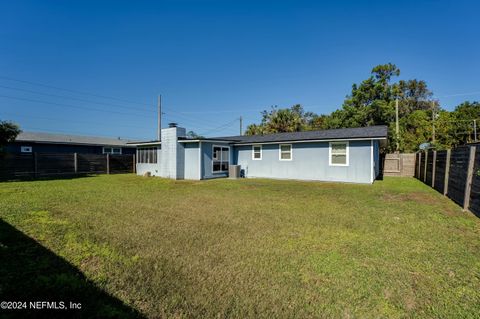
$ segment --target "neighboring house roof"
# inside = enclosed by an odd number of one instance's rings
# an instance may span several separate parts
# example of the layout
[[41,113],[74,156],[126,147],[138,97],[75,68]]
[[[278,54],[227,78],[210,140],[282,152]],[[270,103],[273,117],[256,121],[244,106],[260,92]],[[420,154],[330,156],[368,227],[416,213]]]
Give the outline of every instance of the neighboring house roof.
[[219,140],[231,141],[237,144],[245,144],[258,143],[277,142],[300,141],[316,140],[355,139],[370,139],[374,138],[387,139],[387,126],[371,126],[369,127],[355,128],[335,129],[311,131],[293,132],[262,135],[237,136],[212,138],[210,139]]
[[47,133],[39,132],[21,132],[17,137],[15,141],[18,142],[28,142],[43,143],[66,144],[80,144],[87,145],[110,146],[121,146],[130,147],[126,144],[131,141],[130,140],[101,137],[83,136],[72,135],[56,134]]

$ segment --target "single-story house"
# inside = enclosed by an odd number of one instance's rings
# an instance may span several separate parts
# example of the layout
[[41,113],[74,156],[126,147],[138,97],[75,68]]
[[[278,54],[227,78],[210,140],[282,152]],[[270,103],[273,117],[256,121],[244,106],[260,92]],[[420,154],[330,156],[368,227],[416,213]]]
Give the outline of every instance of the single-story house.
[[380,173],[380,147],[387,141],[387,127],[383,126],[298,132],[248,136],[237,136],[191,139],[186,137],[186,130],[173,124],[170,128],[161,129],[161,141],[138,142],[133,144],[137,146],[137,159],[136,170],[138,175],[150,174],[156,176],[178,179],[188,179],[197,180],[223,177],[227,177],[229,165],[240,165],[242,176],[249,178],[255,177],[266,178],[308,180],[348,182],[357,183],[372,183]]
[[136,150],[135,146],[128,144],[131,140],[100,137],[81,136],[73,135],[54,134],[39,132],[23,132],[19,134],[14,142],[7,144],[5,152],[17,154],[42,153],[72,153],[95,154],[135,154]]

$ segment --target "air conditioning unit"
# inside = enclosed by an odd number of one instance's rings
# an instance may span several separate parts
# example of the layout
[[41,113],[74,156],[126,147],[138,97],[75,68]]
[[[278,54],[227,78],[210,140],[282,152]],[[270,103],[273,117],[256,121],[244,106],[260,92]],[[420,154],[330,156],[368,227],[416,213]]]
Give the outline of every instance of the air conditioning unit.
[[235,179],[240,178],[241,165],[229,165],[229,178]]

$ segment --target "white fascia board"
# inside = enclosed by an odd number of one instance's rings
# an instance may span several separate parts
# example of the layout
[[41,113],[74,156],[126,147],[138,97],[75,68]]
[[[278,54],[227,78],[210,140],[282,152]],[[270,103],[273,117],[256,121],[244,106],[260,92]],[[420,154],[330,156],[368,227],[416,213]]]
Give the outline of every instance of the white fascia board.
[[182,143],[186,143],[203,142],[221,143],[225,143],[230,144],[234,142],[230,140],[211,140],[197,139],[195,140],[180,140],[177,142]]
[[157,145],[161,145],[161,142],[147,142],[145,143],[140,143],[130,144],[128,145],[135,146],[146,146]]
[[334,139],[330,139],[308,140],[291,140],[287,141],[267,142],[262,142],[240,143],[235,143],[233,144],[234,146],[251,145],[274,144],[284,144],[299,143],[320,142],[325,142],[346,141],[360,141],[365,140],[363,141],[378,140],[385,140],[388,138],[380,138],[376,137],[378,138],[358,138]]
[[179,143],[189,143],[196,142],[200,142],[200,140],[196,139],[198,140],[178,140]]
[[46,144],[67,145],[79,145],[96,146],[117,147],[132,147],[135,145],[133,144],[108,144],[102,143],[104,144],[98,143],[87,143],[79,142],[59,141],[43,141],[23,140],[15,140],[15,141],[11,143],[16,143],[20,144],[24,143],[41,144]]

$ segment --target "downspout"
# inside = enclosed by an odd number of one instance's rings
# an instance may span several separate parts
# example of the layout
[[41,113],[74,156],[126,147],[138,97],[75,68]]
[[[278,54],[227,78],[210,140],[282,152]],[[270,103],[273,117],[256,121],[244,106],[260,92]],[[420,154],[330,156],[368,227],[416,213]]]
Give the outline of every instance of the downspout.
[[375,174],[374,159],[374,149],[373,140],[371,140],[371,183],[373,184],[375,178]]
[[199,173],[198,171],[199,176],[199,180],[202,180],[202,143],[203,142],[199,141],[199,148],[198,157],[199,155],[198,163],[198,167]]

